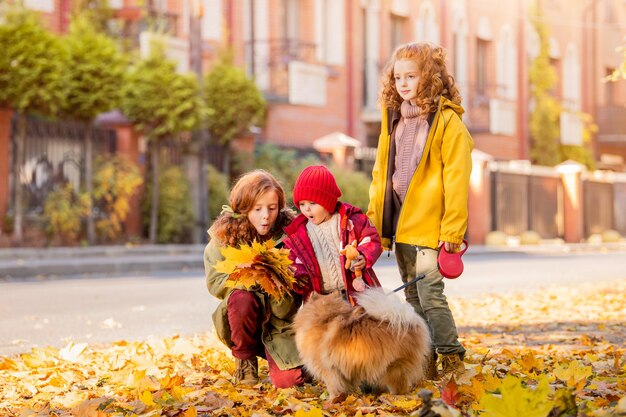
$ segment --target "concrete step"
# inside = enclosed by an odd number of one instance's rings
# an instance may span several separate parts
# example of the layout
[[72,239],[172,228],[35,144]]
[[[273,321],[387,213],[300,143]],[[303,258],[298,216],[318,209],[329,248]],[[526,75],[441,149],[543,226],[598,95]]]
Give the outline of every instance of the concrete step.
[[20,249],[6,249],[0,250],[0,278],[4,279],[38,277],[65,276],[93,274],[114,275],[132,273],[164,271],[203,270],[203,253],[204,245],[147,245],[132,247],[117,246],[78,248]]

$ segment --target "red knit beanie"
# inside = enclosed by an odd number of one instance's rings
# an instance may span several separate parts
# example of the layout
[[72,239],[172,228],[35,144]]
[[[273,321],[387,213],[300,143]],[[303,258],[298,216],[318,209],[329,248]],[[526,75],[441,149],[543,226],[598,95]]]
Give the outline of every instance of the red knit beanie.
[[333,175],[325,166],[318,165],[316,166],[310,166],[304,169],[300,174],[295,184],[293,192],[293,196],[296,207],[299,207],[300,200],[309,200],[321,205],[330,213],[334,213],[338,199],[342,194]]

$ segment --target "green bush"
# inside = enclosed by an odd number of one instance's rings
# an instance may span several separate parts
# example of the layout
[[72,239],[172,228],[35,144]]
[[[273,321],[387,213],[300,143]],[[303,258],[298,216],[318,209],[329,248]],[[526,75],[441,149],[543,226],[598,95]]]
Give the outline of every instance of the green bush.
[[49,236],[55,236],[61,239],[62,243],[72,243],[76,242],[81,233],[82,225],[82,220],[89,214],[91,206],[88,194],[84,193],[75,193],[71,183],[66,183],[64,187],[56,190],[48,194],[44,204],[44,217],[46,221],[46,231]]
[[[192,232],[194,221],[190,185],[188,180],[179,166],[169,166],[160,173],[159,178],[159,200],[157,218],[158,225],[156,242],[161,243],[187,243],[191,241]],[[150,221],[150,216],[152,188],[151,184],[147,187],[142,204],[143,220],[144,227],[148,229]]]
[[348,203],[354,206],[360,207],[366,214],[369,202],[369,189],[371,181],[365,173],[351,170],[337,166],[331,166],[330,169],[334,175],[338,185],[342,192],[341,201]]
[[97,232],[102,239],[114,240],[120,236],[123,224],[130,210],[131,199],[143,182],[138,166],[127,159],[119,156],[112,157],[98,157],[95,162],[96,167],[93,179],[93,203],[98,206],[103,214],[96,222]]
[[209,164],[208,167],[207,178],[209,201],[208,210],[210,221],[213,221],[220,213],[222,209],[222,205],[228,204],[229,188],[229,182],[226,176],[218,171],[214,166]]
[[8,235],[9,235],[13,234],[14,230],[14,218],[13,216],[9,214],[5,214],[2,224],[2,232]]
[[316,165],[321,163],[319,159],[311,155],[309,155],[301,159],[297,157],[297,153],[295,149],[286,149],[270,144],[263,144],[256,147],[255,162],[255,168],[265,169],[274,175],[281,184],[285,190],[287,205],[293,207],[293,188],[298,176],[303,169],[310,165]]

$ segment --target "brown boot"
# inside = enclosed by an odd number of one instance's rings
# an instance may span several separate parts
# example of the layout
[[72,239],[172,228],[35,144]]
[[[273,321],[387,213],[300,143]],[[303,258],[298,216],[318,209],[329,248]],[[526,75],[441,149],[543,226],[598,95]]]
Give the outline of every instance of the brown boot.
[[258,383],[258,361],[257,357],[252,357],[254,358],[244,360],[236,358],[236,367],[234,375],[236,384],[250,385],[254,385]]
[[441,356],[442,370],[442,381],[449,381],[453,376],[457,381],[465,372],[465,365],[457,352],[452,354],[446,354]]
[[437,357],[436,355],[432,357],[431,357],[426,367],[425,378],[426,380],[430,380],[432,381],[437,379],[438,377],[437,362]]

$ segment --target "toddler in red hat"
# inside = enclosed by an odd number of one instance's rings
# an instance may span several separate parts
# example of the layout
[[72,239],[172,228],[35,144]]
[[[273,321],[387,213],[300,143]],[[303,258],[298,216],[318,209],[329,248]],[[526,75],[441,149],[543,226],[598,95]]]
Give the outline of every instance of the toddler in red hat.
[[[371,267],[382,253],[380,238],[376,229],[365,214],[357,207],[338,201],[342,194],[333,175],[324,165],[306,167],[298,177],[293,190],[294,202],[301,212],[285,230],[288,236],[284,241],[285,247],[290,249],[290,257],[294,264],[296,277],[306,276],[308,284],[302,291],[305,301],[312,292],[326,294],[336,291],[344,293],[349,301],[354,304],[353,295],[355,291],[361,291],[367,286],[381,286]],[[355,246],[358,253],[356,259],[346,263],[345,250],[348,245]]]

